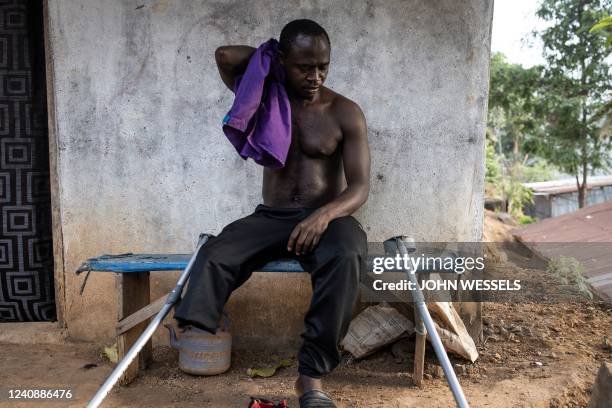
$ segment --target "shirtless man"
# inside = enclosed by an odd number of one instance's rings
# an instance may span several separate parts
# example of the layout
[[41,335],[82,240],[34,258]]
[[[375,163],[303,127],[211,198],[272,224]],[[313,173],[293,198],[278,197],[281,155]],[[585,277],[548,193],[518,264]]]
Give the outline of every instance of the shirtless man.
[[[285,72],[285,87],[291,104],[292,140],[285,166],[279,169],[265,168],[263,174],[263,205],[259,205],[253,214],[229,224],[218,236],[210,239],[202,249],[185,295],[175,311],[175,317],[181,326],[190,325],[215,333],[220,315],[231,292],[247,280],[253,271],[274,259],[293,257],[311,274],[313,292],[310,307],[306,315],[302,346],[298,354],[299,374],[295,387],[302,407],[335,407],[327,394],[322,391],[321,377],[333,370],[341,360],[338,345],[348,329],[357,295],[360,269],[365,267],[367,248],[366,234],[351,214],[364,204],[369,194],[370,160],[365,118],[358,104],[323,86],[329,70],[331,41],[322,27],[310,20],[295,20],[281,31],[279,61]],[[247,46],[222,46],[216,50],[215,56],[221,79],[232,90],[236,76],[243,73],[255,48]]]

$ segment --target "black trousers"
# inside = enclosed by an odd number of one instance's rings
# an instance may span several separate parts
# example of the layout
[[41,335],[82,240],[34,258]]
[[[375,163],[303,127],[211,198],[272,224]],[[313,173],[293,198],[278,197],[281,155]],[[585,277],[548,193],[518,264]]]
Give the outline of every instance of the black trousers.
[[270,261],[282,258],[294,258],[310,273],[313,292],[309,309],[305,317],[305,329],[302,335],[303,343],[298,354],[300,373],[317,379],[333,370],[341,362],[338,345],[346,333],[357,296],[360,270],[366,267],[367,249],[366,234],[356,219],[350,216],[337,218],[331,221],[315,250],[308,254],[297,256],[286,251],[288,239],[294,227],[317,209],[301,208],[277,208],[259,205],[253,214],[233,222],[226,226],[218,236],[210,239],[202,248],[197,257],[185,295],[176,308],[174,315],[180,325],[191,325],[215,333],[225,304],[231,293],[249,279],[253,271]]

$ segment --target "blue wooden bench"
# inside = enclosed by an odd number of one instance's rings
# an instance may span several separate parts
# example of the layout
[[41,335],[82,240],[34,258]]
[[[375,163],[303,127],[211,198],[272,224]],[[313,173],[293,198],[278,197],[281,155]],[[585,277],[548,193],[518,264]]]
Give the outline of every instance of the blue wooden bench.
[[[193,254],[141,254],[125,253],[117,255],[104,255],[88,259],[77,269],[76,274],[87,273],[81,287],[81,295],[91,272],[111,272],[116,273],[116,289],[118,312],[116,329],[118,362],[120,362],[148,325],[150,318],[156,315],[163,307],[169,295],[165,295],[152,302],[150,298],[150,272],[163,271],[184,271]],[[137,375],[139,370],[147,367],[151,361],[152,353],[152,343],[150,339],[139,354],[139,358],[132,362],[119,381],[123,385],[130,383]],[[297,261],[290,259],[280,259],[264,265],[258,272],[305,272]],[[425,345],[425,332],[417,334],[417,340],[415,350],[415,374],[412,379],[419,385],[423,376]],[[384,246],[394,244],[389,239]],[[416,322],[420,321],[419,317],[415,314]],[[205,235],[201,233],[200,240]]]
[[[192,254],[139,254],[127,253],[116,255],[104,255],[88,259],[77,269],[76,274],[87,273],[81,287],[82,295],[91,272],[116,272],[116,288],[118,311],[116,330],[117,341],[118,361],[122,359],[147,326],[149,319],[159,312],[167,299],[167,294],[152,302],[150,296],[150,272],[161,271],[183,271],[187,266]],[[152,344],[150,340],[140,353],[140,357],[132,363],[119,382],[125,385],[134,380],[140,368],[146,368],[152,357]],[[289,259],[282,259],[268,263],[257,272],[305,272],[297,261]]]

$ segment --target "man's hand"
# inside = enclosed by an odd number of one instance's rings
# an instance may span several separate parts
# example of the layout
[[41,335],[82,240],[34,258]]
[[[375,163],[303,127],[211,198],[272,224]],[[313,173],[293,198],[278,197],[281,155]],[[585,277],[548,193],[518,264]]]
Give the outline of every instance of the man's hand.
[[291,252],[295,250],[296,255],[304,254],[313,250],[319,242],[320,238],[327,228],[330,221],[329,217],[325,212],[318,210],[296,225],[289,238],[287,246],[287,250]]

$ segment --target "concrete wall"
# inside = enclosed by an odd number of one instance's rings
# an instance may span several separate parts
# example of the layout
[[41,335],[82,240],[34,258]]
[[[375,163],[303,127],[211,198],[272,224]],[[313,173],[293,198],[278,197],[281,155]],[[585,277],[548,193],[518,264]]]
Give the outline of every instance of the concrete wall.
[[[251,212],[260,201],[261,168],[240,159],[218,127],[233,99],[218,77],[213,57],[214,48],[223,44],[256,44],[278,35],[283,25],[294,18],[314,18],[328,30],[332,43],[332,63],[327,85],[359,103],[367,117],[372,155],[372,189],[368,204],[356,214],[374,242],[401,232],[422,240],[479,240],[482,234],[484,161],[484,137],[492,13],[492,0],[387,0],[357,1],[275,0],[259,1],[125,0],[48,0],[49,24],[58,154],[59,200],[65,268],[65,316],[71,338],[104,341],[111,339],[116,315],[113,277],[109,274],[93,273],[82,298],[77,292],[83,278],[73,273],[83,259],[104,253],[143,252],[187,252],[193,249],[199,231],[217,232],[227,223]],[[234,331],[248,340],[260,318],[288,331],[287,337],[295,340],[310,293],[308,276],[286,275],[256,276],[232,298],[232,311],[242,310]],[[173,279],[156,274],[154,282],[155,297],[171,287]],[[245,292],[258,294],[247,310]],[[278,294],[271,300],[265,291],[267,283],[274,284],[269,291]]]

